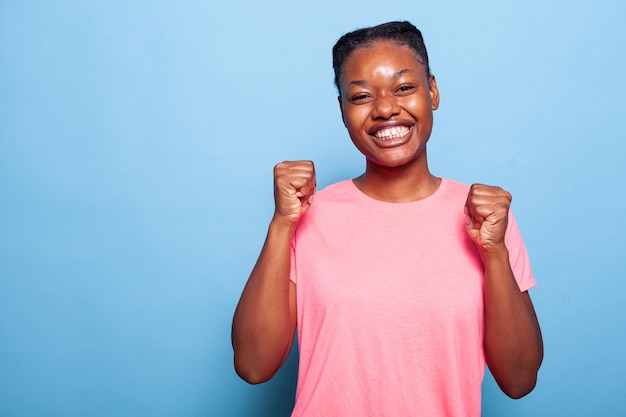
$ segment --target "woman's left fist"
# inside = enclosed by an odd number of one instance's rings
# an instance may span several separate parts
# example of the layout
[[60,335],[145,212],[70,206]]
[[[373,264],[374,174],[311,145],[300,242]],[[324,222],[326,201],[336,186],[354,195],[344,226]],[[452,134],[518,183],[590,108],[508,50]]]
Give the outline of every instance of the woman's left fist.
[[469,235],[476,244],[480,250],[487,250],[494,249],[504,244],[504,238],[508,221],[508,214],[512,198],[511,194],[499,187],[480,184],[472,184],[465,204],[466,226]]

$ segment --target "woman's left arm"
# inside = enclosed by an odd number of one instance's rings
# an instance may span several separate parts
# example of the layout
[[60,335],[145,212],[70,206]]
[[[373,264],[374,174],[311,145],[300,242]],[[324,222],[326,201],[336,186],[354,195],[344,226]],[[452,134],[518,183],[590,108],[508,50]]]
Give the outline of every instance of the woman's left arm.
[[511,198],[510,194],[498,187],[475,184],[470,189],[465,207],[468,233],[477,246],[485,268],[484,288],[485,306],[485,325],[484,346],[487,363],[493,376],[503,392],[512,398],[520,398],[532,391],[536,383],[538,371],[543,358],[543,344],[539,325],[532,302],[527,292],[521,292],[513,274],[509,259],[509,253],[504,241]]

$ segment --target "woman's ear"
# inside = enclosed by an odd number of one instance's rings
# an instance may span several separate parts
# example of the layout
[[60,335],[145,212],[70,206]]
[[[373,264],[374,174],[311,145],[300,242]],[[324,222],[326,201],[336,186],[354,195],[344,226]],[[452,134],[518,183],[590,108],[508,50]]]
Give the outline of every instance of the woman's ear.
[[342,121],[344,125],[345,127],[346,125],[344,117],[344,114],[342,102],[342,98],[341,95],[337,95],[339,96],[337,97],[340,110]]
[[436,110],[439,106],[440,101],[440,97],[436,82],[435,76],[431,74],[429,82],[429,88],[431,99],[432,106],[432,110]]

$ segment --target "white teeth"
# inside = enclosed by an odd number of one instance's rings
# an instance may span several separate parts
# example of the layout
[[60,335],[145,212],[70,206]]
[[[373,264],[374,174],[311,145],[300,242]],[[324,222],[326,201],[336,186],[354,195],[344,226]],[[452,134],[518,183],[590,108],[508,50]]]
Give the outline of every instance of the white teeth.
[[405,135],[410,131],[409,127],[404,126],[394,127],[383,129],[373,135],[379,139],[384,141],[401,137]]

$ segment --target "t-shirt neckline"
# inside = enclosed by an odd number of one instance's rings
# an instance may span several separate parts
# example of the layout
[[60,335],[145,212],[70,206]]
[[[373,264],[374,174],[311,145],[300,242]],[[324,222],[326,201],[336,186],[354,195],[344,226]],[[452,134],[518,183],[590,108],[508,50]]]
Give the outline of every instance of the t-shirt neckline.
[[354,179],[348,180],[349,184],[350,192],[357,198],[368,204],[389,207],[416,207],[429,205],[438,199],[445,191],[448,185],[448,179],[439,177],[442,180],[435,192],[429,196],[423,199],[407,202],[389,202],[381,200],[378,200],[366,194],[358,188],[354,182]]

